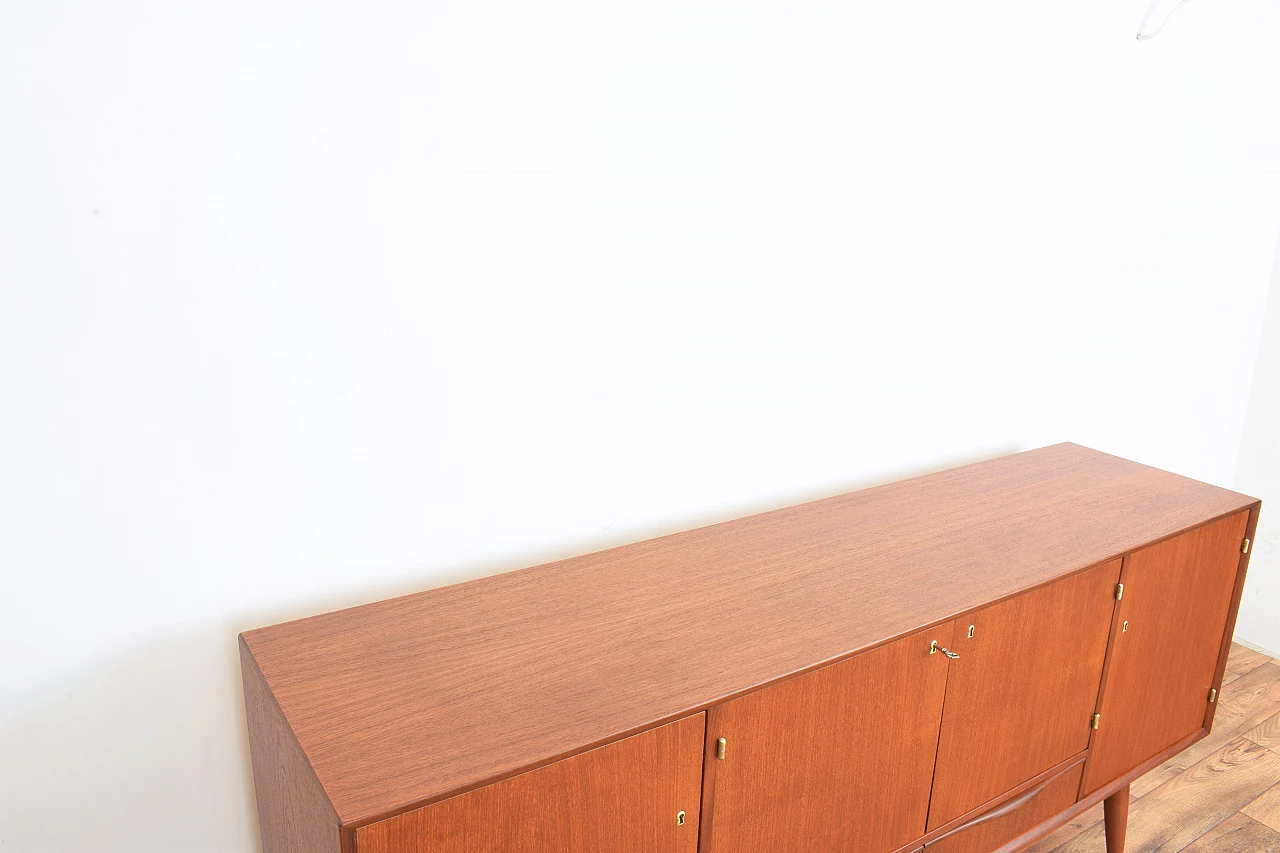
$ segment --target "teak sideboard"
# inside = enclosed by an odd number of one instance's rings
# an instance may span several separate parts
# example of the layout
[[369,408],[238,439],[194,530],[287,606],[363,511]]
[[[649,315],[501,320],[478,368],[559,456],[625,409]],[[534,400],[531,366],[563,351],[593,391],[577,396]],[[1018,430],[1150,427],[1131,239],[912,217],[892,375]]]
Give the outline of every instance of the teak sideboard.
[[1122,851],[1130,781],[1210,732],[1260,504],[1252,498],[1075,445],[1062,444],[553,563],[248,632],[239,641],[257,802],[265,853],[827,853],[1013,853],[1105,798],[1108,851]]

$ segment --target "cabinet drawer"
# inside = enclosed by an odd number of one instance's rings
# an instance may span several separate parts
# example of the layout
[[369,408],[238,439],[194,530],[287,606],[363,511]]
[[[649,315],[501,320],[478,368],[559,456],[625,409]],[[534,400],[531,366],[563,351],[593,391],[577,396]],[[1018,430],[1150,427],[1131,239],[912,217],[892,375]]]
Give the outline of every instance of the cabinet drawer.
[[1084,764],[1076,764],[1036,786],[1000,804],[926,845],[925,853],[989,853],[1073,805],[1076,801]]

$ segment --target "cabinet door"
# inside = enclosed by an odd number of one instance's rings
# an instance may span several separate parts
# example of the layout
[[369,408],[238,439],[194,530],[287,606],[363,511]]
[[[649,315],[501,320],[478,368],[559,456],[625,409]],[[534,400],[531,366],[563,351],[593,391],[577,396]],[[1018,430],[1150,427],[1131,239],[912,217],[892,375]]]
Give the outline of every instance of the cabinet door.
[[[707,759],[704,776],[703,853],[805,853],[809,851],[847,851],[887,853],[923,836],[946,678],[946,660],[942,654],[929,655],[931,639],[945,646],[951,642],[950,625],[902,640],[720,705],[708,712]],[[717,741],[724,739],[724,759],[717,758]]]
[[1249,512],[1244,511],[1131,554],[1123,576],[1124,591],[1120,606],[1121,630],[1116,634],[1100,709],[1100,720],[1086,773],[1086,793],[1102,786],[1202,728],[1225,634]]
[[628,853],[697,853],[698,815],[705,714],[701,713],[453,798],[355,830],[356,853]]
[[1114,595],[1122,561],[1114,560],[984,609],[955,623],[955,650],[960,656],[950,662],[936,773],[928,821],[930,831],[943,826],[1087,749],[1115,605]]

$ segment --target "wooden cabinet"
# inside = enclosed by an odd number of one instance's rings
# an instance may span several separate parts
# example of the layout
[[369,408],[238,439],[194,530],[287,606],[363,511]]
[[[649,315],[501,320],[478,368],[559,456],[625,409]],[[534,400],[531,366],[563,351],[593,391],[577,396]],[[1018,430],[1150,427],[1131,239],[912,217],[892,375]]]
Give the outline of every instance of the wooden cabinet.
[[804,838],[813,850],[894,850],[924,835],[943,695],[947,679],[946,658],[929,653],[931,638],[951,642],[948,634],[930,630],[711,708],[708,719],[709,750],[704,787],[702,850],[717,853],[767,853],[795,848],[795,838]]
[[1255,499],[1073,445],[1058,445],[632,545],[244,633],[240,642],[254,778],[265,853],[827,853],[974,853],[1020,848],[1105,799],[1110,853],[1122,849],[1129,781],[1209,732],[1259,509]]
[[1225,659],[1228,621],[1233,621],[1233,595],[1236,591],[1242,544],[1250,513],[1241,512],[1135,552],[1127,558],[1122,580],[1124,587],[1119,609],[1120,628],[1114,640],[1108,676],[1099,711],[1099,725],[1087,772],[1086,791],[1093,791],[1136,767],[1151,756],[1196,733],[1205,723],[1210,704],[1210,692],[1221,689],[1222,663]]

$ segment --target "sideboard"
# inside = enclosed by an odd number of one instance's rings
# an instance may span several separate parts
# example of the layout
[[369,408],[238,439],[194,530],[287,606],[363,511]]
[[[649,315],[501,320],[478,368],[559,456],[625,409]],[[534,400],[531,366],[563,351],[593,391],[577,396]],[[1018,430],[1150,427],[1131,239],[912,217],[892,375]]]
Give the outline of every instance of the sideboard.
[[1252,498],[1072,444],[1060,444],[596,553],[247,632],[239,640],[259,820],[265,853],[826,853],[1014,853],[1104,799],[1109,853],[1123,850],[1129,783],[1210,732],[1260,505]]

